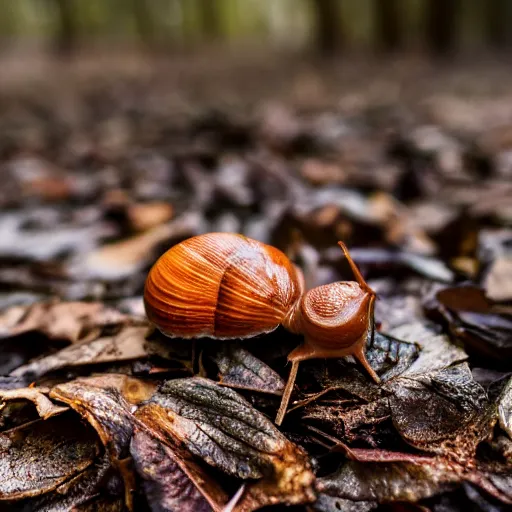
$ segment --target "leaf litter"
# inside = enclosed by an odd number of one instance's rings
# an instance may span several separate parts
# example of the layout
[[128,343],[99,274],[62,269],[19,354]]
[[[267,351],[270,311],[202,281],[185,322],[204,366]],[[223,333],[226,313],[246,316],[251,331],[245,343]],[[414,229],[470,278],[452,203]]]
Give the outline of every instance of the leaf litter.
[[[456,96],[431,92],[428,101],[398,105],[393,99],[375,100],[368,91],[357,91],[361,100],[347,106],[337,87],[326,92],[322,105],[285,97],[245,109],[228,102],[216,109],[168,95],[173,78],[160,73],[150,79],[123,76],[109,82],[96,75],[79,83],[54,82],[80,106],[64,132],[58,95],[25,97],[16,91],[0,90],[0,168],[6,184],[0,194],[0,344],[0,509],[25,511],[84,510],[220,511],[247,512],[270,506],[310,511],[428,510],[442,512],[467,509],[504,510],[512,504],[512,440],[510,244],[510,209],[506,201],[510,184],[504,124],[492,122],[500,109],[482,98],[467,103]],[[375,335],[367,340],[367,359],[383,381],[377,386],[352,358],[306,361],[300,368],[288,413],[281,429],[272,424],[287,374],[286,356],[302,339],[281,329],[245,342],[169,340],[153,330],[144,317],[142,294],[146,272],[161,253],[187,237],[216,230],[239,232],[277,246],[303,268],[308,287],[351,278],[335,242],[342,239],[377,294]],[[26,147],[34,130],[39,132],[44,151]],[[11,98],[16,98],[18,114],[8,111]],[[486,161],[486,174],[474,171]]]

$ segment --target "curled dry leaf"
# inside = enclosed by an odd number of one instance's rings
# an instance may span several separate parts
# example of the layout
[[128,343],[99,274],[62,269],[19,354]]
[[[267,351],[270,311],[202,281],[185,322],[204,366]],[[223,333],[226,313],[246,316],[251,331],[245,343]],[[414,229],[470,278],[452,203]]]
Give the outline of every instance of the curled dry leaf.
[[129,446],[133,431],[134,418],[131,412],[132,407],[128,400],[132,402],[147,399],[152,393],[155,388],[136,379],[124,376],[107,376],[81,379],[55,386],[51,391],[51,397],[66,403],[88,421],[97,432],[110,457],[112,463],[121,474],[124,482],[126,504],[129,509],[133,510],[133,499],[132,492],[135,488],[135,479],[129,459]]
[[512,360],[512,320],[508,316],[496,313],[491,302],[485,295],[483,289],[470,285],[462,285],[457,287],[445,288],[439,291],[434,299],[426,305],[431,312],[436,312],[442,316],[448,324],[451,333],[463,342],[469,351],[478,355],[492,358],[499,361],[502,365],[509,367]]
[[49,400],[46,395],[50,392],[48,388],[37,388],[25,388],[9,390],[0,390],[0,401],[4,402],[16,400],[27,400],[33,402],[37,409],[39,416],[44,419],[47,419],[68,410],[67,407],[58,406]]
[[100,451],[94,431],[69,414],[64,414],[44,420],[38,420],[0,434],[0,500],[14,500],[44,494],[56,488],[91,465]]
[[67,367],[72,367],[93,364],[131,360],[147,356],[145,345],[145,336],[148,330],[148,326],[126,326],[116,335],[101,337],[94,340],[71,345],[45,357],[41,358],[19,367],[10,374],[15,377],[25,377],[38,378],[51,371]]
[[0,331],[7,335],[12,336],[31,331],[38,331],[53,339],[66,340],[72,343],[79,341],[83,335],[101,327],[105,325],[123,323],[129,320],[127,316],[99,302],[64,302],[52,301],[50,302],[37,303],[24,308],[24,314],[20,315],[20,307],[15,307],[17,321],[13,321],[12,317],[6,313],[2,318],[8,325],[0,325]]
[[96,430],[101,440],[113,458],[118,461],[128,456],[128,448],[133,429],[132,405],[136,404],[150,397],[155,388],[153,384],[147,384],[137,379],[122,375],[108,375],[84,378],[55,386],[50,393],[50,397],[65,403],[75,410],[89,422]]
[[136,427],[130,448],[136,470],[142,478],[146,496],[151,510],[158,510],[192,512],[208,512],[212,511],[220,512],[228,501],[228,496],[221,488],[198,464],[186,449],[175,445],[172,449],[164,444],[158,439],[150,435],[143,429]]
[[249,403],[232,390],[202,378],[168,380],[148,403],[140,408],[136,414],[137,418],[151,429],[164,442],[171,445],[183,444],[194,454],[209,464],[233,476],[244,479],[262,479],[251,484],[237,506],[243,511],[246,505],[250,508],[278,503],[297,504],[314,501],[313,485],[314,477],[305,454],[301,449],[286,439],[268,419],[251,407]]
[[282,378],[272,369],[245,349],[238,345],[231,343],[224,345],[212,355],[213,361],[217,364],[220,375],[220,383],[229,387],[252,390],[272,394],[281,395],[284,389],[285,384]]

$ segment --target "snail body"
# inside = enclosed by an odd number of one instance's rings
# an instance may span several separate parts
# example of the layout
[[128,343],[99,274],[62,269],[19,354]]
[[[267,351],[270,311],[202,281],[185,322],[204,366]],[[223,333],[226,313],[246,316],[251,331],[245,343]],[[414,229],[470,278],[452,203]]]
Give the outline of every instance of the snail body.
[[276,422],[280,424],[286,411],[287,403],[292,391],[299,361],[315,358],[329,358],[353,355],[360,361],[375,381],[380,380],[366,360],[364,346],[368,330],[373,327],[373,308],[375,293],[366,283],[343,243],[339,243],[358,281],[335,282],[305,291],[303,273],[279,249],[241,235],[225,233],[210,233],[193,237],[174,246],[160,257],[149,272],[144,289],[144,302],[148,319],[164,334],[171,337],[193,338],[210,337],[221,339],[247,338],[272,331],[281,324],[290,331],[304,335],[304,343],[289,354],[288,358],[293,364]]

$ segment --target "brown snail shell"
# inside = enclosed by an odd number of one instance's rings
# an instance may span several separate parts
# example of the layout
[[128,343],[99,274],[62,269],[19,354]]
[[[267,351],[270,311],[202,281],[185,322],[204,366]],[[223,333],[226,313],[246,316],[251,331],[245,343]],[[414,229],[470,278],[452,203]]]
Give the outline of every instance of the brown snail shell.
[[237,234],[221,233],[210,233],[191,238],[173,247],[161,256],[149,272],[144,291],[145,308],[149,319],[166,335],[192,338],[208,336],[223,339],[249,337],[272,331],[283,321],[302,294],[302,277],[300,272],[281,251],[273,247]]

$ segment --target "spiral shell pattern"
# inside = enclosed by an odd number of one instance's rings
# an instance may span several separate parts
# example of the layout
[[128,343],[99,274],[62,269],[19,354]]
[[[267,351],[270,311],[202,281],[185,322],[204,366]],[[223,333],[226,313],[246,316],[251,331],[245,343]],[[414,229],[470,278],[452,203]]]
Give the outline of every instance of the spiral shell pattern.
[[221,233],[210,233],[190,238],[173,247],[159,258],[148,274],[144,292],[145,307],[148,318],[165,335],[185,338],[212,337],[223,339],[249,337],[274,330],[283,320],[302,295],[302,282],[295,267],[281,251],[273,247],[237,234]]

